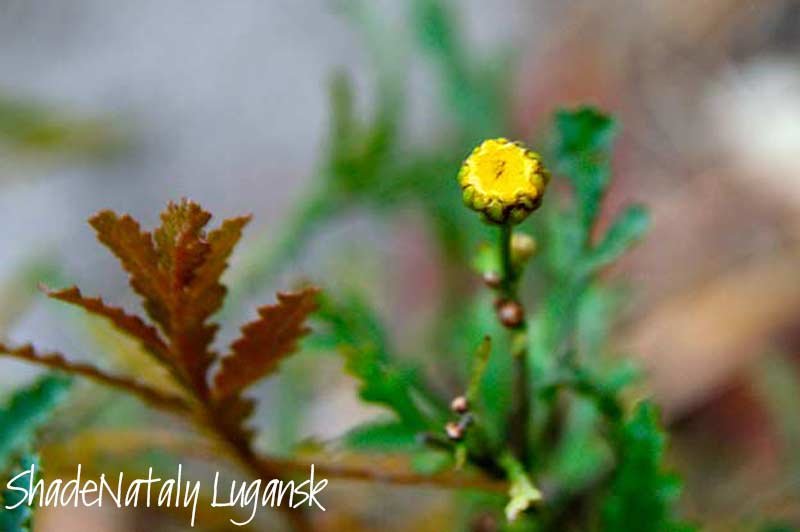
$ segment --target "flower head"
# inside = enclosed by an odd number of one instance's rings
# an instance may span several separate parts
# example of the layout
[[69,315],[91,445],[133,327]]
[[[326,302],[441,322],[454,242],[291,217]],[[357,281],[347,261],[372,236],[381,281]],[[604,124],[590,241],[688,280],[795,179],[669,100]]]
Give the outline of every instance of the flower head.
[[550,175],[543,165],[539,155],[526,149],[522,144],[502,138],[498,138],[485,141],[473,150],[462,166],[458,176],[465,204],[471,208],[482,213],[488,221],[500,224],[508,222],[518,223],[523,220],[540,205]]

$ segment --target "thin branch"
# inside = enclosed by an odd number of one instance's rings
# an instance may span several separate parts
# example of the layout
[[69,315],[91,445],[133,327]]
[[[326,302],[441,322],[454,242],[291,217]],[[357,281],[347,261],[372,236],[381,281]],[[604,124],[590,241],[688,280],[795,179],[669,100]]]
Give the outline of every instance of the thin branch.
[[276,469],[294,473],[307,473],[314,464],[315,474],[345,480],[375,482],[395,485],[428,486],[449,489],[475,489],[483,491],[506,493],[509,485],[503,481],[480,476],[463,475],[454,473],[444,473],[433,475],[425,475],[409,471],[393,471],[355,465],[328,463],[317,463],[303,460],[275,459],[270,458],[261,460],[272,470]]
[[120,376],[108,374],[96,367],[88,364],[68,361],[63,355],[57,352],[39,353],[29,344],[18,347],[12,347],[0,342],[0,354],[15,358],[70,374],[79,375],[98,383],[132,394],[154,407],[183,415],[189,413],[193,410],[184,399],[147,386],[135,380]]

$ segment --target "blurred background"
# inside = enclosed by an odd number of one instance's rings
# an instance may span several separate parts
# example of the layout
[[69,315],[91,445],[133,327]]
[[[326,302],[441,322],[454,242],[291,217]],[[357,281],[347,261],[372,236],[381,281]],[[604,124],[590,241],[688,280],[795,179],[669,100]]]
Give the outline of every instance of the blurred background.
[[[390,134],[395,159],[447,151],[449,159],[433,157],[427,173],[450,184],[469,146],[485,133],[527,140],[536,150],[555,108],[587,102],[616,115],[622,127],[614,158],[615,180],[604,208],[610,214],[632,200],[648,204],[655,223],[645,242],[606,276],[624,282],[629,298],[614,338],[620,352],[639,358],[671,428],[673,462],[686,479],[685,511],[723,531],[756,512],[800,524],[800,204],[800,3],[786,0],[624,1],[463,0],[449,4],[458,35],[425,18],[425,1],[340,2],[323,0],[125,2],[0,0],[0,332],[18,342],[29,340],[92,360],[109,360],[102,336],[79,317],[36,294],[36,283],[75,284],[132,308],[136,303],[113,259],[97,243],[85,220],[101,207],[129,212],[150,228],[167,200],[190,197],[221,218],[241,213],[255,214],[229,275],[238,301],[226,314],[244,316],[273,291],[307,275],[366,285],[402,342],[421,328],[447,287],[425,216],[411,203],[400,206],[389,219],[375,214],[376,201],[357,202],[358,179],[344,189],[354,208],[320,219],[313,232],[295,220],[329,208],[312,201],[331,169],[331,147],[336,144],[332,110],[350,86],[354,111],[369,126],[402,123]],[[356,404],[349,380],[337,377],[334,364],[323,390],[310,389],[303,405],[308,417],[299,433],[330,437],[370,412]],[[139,530],[149,518],[82,510],[41,517],[39,530]],[[417,494],[357,486],[350,492],[374,501],[371,512],[379,516]],[[7,390],[35,373],[23,365],[0,360],[0,387]],[[283,249],[289,260],[274,269],[269,249]],[[220,341],[229,341],[235,327],[225,324]],[[254,263],[275,274],[253,273]],[[380,197],[403,193],[387,187]]]

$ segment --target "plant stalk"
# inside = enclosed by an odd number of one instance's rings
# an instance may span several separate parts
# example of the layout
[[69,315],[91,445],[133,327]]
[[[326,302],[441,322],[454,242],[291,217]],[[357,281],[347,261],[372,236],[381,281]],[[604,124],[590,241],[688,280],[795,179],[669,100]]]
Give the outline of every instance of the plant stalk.
[[[512,408],[511,417],[509,421],[510,442],[518,458],[523,465],[528,466],[530,461],[529,452],[529,426],[531,414],[531,402],[528,361],[527,320],[523,315],[522,322],[511,330],[511,352],[514,368],[514,374]],[[501,268],[501,299],[519,304],[518,291],[519,271],[514,267],[511,248],[512,232],[512,224],[506,223],[500,226],[499,248]]]

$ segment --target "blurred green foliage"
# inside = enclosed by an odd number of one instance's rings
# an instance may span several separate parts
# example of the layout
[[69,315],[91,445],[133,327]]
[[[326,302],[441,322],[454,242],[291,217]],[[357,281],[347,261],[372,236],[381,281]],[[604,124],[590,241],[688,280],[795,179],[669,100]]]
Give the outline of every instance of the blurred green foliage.
[[0,411],[0,466],[7,466],[10,461],[14,459],[16,454],[26,447],[33,438],[39,427],[48,419],[50,411],[58,402],[70,381],[62,376],[45,376],[30,386],[22,389],[11,396],[6,404]]
[[644,402],[638,406],[628,421],[618,428],[619,462],[603,506],[603,530],[614,532],[663,531],[674,531],[691,530],[690,526],[674,520],[673,509],[680,492],[680,483],[676,476],[665,472],[662,465],[665,449],[665,434],[659,423],[656,410],[651,404]]
[[[0,493],[0,530],[7,532],[30,532],[33,516],[33,509],[26,503],[22,502],[24,496],[23,492],[7,489],[5,489],[5,482],[4,487]],[[38,467],[38,460],[33,456],[25,454],[9,472],[6,478],[12,479],[18,475],[34,466]]]
[[25,503],[12,510],[6,510],[6,506],[15,506],[19,501],[19,492],[5,489],[7,481],[23,471],[30,469],[32,464],[38,465],[38,461],[33,453],[36,434],[49,419],[52,411],[62,398],[71,381],[66,377],[55,375],[48,375],[39,379],[34,383],[15,392],[0,409],[0,470],[2,481],[0,492],[0,529],[4,532],[26,532],[30,530],[32,509]]
[[24,99],[0,93],[0,147],[4,146],[18,154],[33,153],[40,154],[44,153],[79,154],[98,156],[107,154],[121,146],[122,141],[118,132],[109,127],[109,124],[101,120],[73,117],[49,107]]

